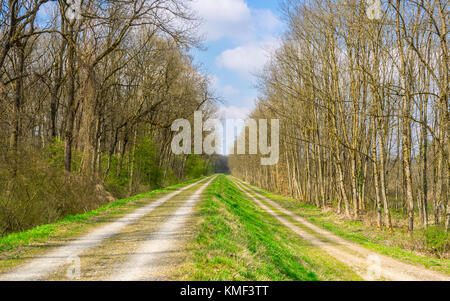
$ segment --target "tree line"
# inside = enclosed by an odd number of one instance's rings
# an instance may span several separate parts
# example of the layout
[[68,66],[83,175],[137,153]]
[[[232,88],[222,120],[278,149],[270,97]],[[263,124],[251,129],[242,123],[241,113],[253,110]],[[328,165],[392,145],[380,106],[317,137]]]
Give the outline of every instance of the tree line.
[[[173,120],[180,118],[191,119],[195,110],[203,110],[205,119],[215,113],[217,98],[211,88],[208,78],[193,62],[188,49],[202,46],[196,31],[199,21],[184,1],[180,0],[53,1],[45,0],[0,0],[0,143],[2,150],[0,162],[0,234],[54,220],[62,215],[92,208],[104,200],[104,187],[115,196],[120,197],[207,174],[214,168],[214,158],[203,156],[174,156],[169,148],[174,133],[170,129]],[[52,213],[42,214],[45,220],[28,220],[32,211],[36,217],[46,209],[45,198],[55,199]],[[103,194],[87,204],[79,199],[88,199],[99,189]],[[61,208],[62,198],[72,200],[68,208]]]
[[448,204],[450,171],[449,150],[449,105],[448,0],[399,0],[383,1],[381,20],[370,20],[367,15],[368,1],[350,0],[340,1],[322,0],[290,1],[283,2],[283,10],[288,28],[280,47],[272,56],[270,62],[259,77],[258,85],[260,96],[252,118],[280,119],[280,138],[281,160],[276,166],[259,166],[259,159],[251,156],[231,156],[230,161],[231,173],[261,187],[312,203],[323,209],[333,207],[348,218],[359,219],[371,212],[376,212],[376,224],[379,229],[393,230],[392,213],[405,220],[410,233],[416,228],[434,226],[449,229],[450,209]]

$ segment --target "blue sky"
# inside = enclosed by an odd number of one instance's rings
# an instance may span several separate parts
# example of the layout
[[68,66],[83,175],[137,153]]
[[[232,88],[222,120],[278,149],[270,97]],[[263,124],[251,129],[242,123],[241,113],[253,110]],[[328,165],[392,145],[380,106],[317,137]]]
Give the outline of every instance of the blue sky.
[[286,28],[280,19],[279,2],[275,0],[194,0],[193,8],[203,21],[200,30],[205,38],[204,46],[207,50],[200,50],[196,49],[191,52],[194,57],[196,64],[201,64],[204,73],[209,74],[216,94],[224,100],[224,104],[220,107],[220,118],[244,118],[253,108],[257,93],[254,74],[261,71],[268,59],[269,53],[279,46],[279,37]]

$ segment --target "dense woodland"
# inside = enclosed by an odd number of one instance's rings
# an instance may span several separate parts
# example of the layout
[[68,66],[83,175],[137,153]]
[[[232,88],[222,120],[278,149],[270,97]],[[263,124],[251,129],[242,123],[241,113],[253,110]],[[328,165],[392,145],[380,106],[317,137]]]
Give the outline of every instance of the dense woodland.
[[345,1],[315,0],[285,1],[283,9],[288,28],[280,48],[272,57],[258,84],[260,96],[257,107],[252,114],[253,118],[280,119],[280,162],[275,166],[260,166],[260,158],[253,156],[232,156],[229,161],[232,174],[253,184],[317,206],[325,210],[333,208],[346,219],[363,220],[371,219],[373,228],[387,231],[429,229],[449,229],[450,211],[448,200],[450,172],[449,149],[449,65],[448,42],[449,3],[445,0],[400,0],[382,1],[382,19],[370,21],[366,13],[367,1],[351,0]]
[[203,109],[205,119],[215,114],[217,100],[210,88],[208,78],[194,65],[188,52],[191,47],[201,47],[200,41],[195,32],[199,22],[182,0],[82,1],[81,10],[68,5],[74,1],[22,0],[0,0],[0,173],[0,235],[54,221],[64,216],[92,209],[117,197],[124,197],[211,173],[214,168],[214,158],[191,155],[174,156],[169,148],[173,134],[170,127],[174,120],[180,118],[191,119],[195,110]]

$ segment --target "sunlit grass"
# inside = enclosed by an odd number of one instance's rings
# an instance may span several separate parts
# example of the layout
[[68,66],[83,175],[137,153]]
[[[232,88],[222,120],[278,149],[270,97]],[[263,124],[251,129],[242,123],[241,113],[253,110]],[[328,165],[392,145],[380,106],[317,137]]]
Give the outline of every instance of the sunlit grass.
[[332,211],[323,211],[314,206],[299,201],[294,199],[277,195],[257,187],[251,186],[251,188],[260,193],[264,196],[276,202],[286,209],[294,213],[307,219],[317,225],[335,234],[360,244],[368,248],[386,255],[412,263],[422,265],[427,268],[431,268],[445,273],[450,274],[450,260],[445,258],[439,258],[427,255],[400,247],[399,244],[413,241],[419,238],[423,231],[417,231],[413,237],[405,230],[398,229],[392,234],[386,231],[378,231],[360,221],[344,219]]
[[221,176],[208,190],[208,198],[203,203],[200,214],[203,220],[199,227],[198,234],[196,240],[190,244],[189,249],[195,250],[189,263],[183,269],[183,280],[230,280],[259,281],[270,280],[277,281],[288,280],[305,281],[328,280],[361,280],[357,275],[319,249],[302,240],[295,234],[261,209],[241,192],[225,176]]

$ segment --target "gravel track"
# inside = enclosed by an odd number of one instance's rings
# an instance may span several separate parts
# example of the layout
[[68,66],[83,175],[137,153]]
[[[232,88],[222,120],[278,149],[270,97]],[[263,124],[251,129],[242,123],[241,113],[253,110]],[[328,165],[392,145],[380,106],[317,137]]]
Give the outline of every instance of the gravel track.
[[[240,182],[233,180],[237,187],[250,198],[260,207],[306,241],[313,245],[321,248],[334,257],[354,270],[360,276],[365,280],[382,280],[405,281],[449,281],[450,277],[434,271],[410,264],[405,263],[389,257],[369,250],[357,244],[348,241],[336,235],[313,224],[307,220],[285,209],[275,202],[263,196]],[[301,225],[303,229],[284,217],[283,215],[287,216]]]
[[149,204],[136,210],[117,220],[90,232],[87,234],[49,252],[45,254],[34,257],[30,262],[23,265],[6,274],[0,275],[0,281],[31,281],[42,280],[49,277],[51,274],[56,272],[60,267],[77,260],[79,255],[102,244],[103,241],[114,236],[127,226],[137,223],[145,216],[149,214],[169,200],[179,194],[206,180],[206,179],[201,180],[177,190]]

